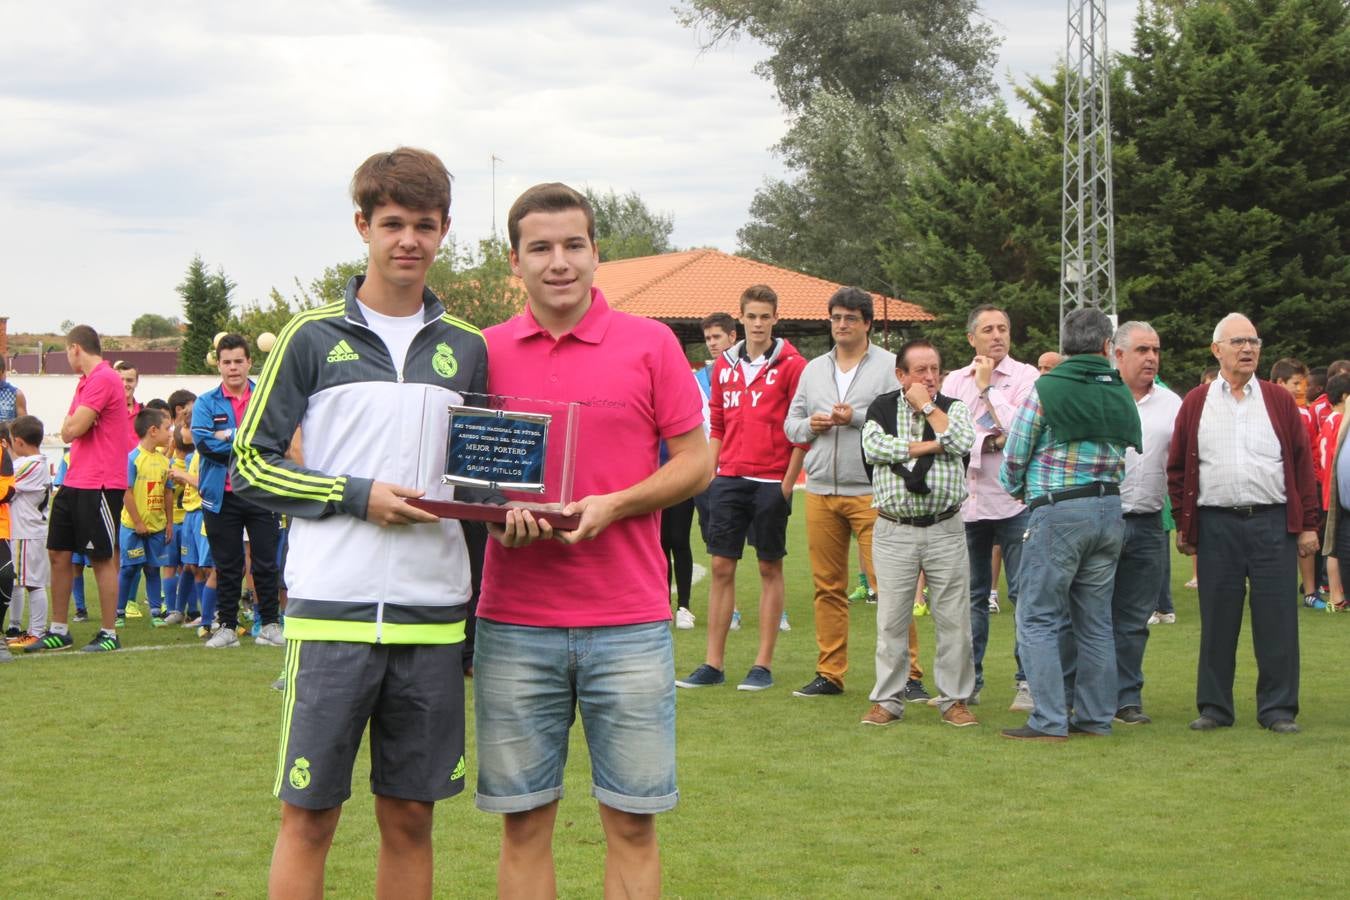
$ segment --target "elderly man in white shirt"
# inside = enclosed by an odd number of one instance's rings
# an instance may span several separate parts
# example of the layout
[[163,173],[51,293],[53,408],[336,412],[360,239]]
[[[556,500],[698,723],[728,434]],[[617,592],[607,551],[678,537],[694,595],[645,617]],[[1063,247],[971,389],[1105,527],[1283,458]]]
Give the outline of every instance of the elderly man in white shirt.
[[1148,621],[1160,592],[1170,550],[1161,517],[1167,492],[1166,463],[1176,417],[1182,399],[1167,387],[1155,383],[1160,361],[1160,339],[1147,322],[1131,321],[1120,325],[1113,336],[1113,354],[1117,368],[1134,397],[1142,425],[1143,451],[1126,450],[1126,475],[1120,487],[1125,535],[1116,571],[1112,607],[1117,673],[1117,711],[1113,721],[1128,725],[1148,724],[1151,720],[1144,712],[1142,701],[1143,674],[1142,665],[1149,634]]

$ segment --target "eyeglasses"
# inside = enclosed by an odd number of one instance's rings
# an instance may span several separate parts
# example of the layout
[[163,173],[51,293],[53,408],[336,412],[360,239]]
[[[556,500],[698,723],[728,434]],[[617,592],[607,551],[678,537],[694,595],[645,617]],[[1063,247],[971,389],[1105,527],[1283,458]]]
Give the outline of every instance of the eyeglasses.
[[1235,337],[1222,342],[1236,349],[1241,349],[1245,347],[1250,347],[1254,349],[1259,349],[1262,345],[1262,340],[1258,337]]
[[846,324],[853,325],[860,324],[863,320],[861,316],[853,314],[842,315],[840,314],[834,314],[829,317],[830,322],[834,324]]

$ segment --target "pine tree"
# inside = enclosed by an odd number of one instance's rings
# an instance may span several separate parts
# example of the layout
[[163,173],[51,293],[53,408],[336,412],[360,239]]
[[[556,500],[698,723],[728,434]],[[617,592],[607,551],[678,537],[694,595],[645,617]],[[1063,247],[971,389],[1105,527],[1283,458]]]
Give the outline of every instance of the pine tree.
[[1345,173],[1350,146],[1350,8],[1338,0],[1218,0],[1181,4],[1156,0],[1142,8],[1137,22],[1135,54],[1122,60],[1130,81],[1120,121],[1137,154],[1138,172],[1117,195],[1118,270],[1134,272],[1138,280],[1131,298],[1133,318],[1149,318],[1164,337],[1170,369],[1193,377],[1213,361],[1208,348],[1214,324],[1229,311],[1249,315],[1266,341],[1262,369],[1287,354],[1315,364],[1350,355],[1350,248],[1350,184]]
[[182,373],[209,373],[215,370],[206,363],[207,354],[212,350],[212,340],[215,334],[226,328],[231,316],[230,296],[235,286],[220,267],[215,273],[209,272],[206,264],[198,254],[189,265],[183,282],[176,288],[183,301],[184,317],[188,323],[187,332],[179,354],[178,371]]

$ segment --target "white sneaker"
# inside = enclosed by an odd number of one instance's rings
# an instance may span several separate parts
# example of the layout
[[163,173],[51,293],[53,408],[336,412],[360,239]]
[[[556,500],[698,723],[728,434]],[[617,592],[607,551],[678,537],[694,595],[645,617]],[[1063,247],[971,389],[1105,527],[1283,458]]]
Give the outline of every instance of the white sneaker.
[[1018,681],[1015,697],[1009,708],[1010,711],[1030,713],[1034,711],[1034,701],[1027,682],[1025,681]]
[[675,619],[676,628],[680,630],[690,630],[694,629],[696,620],[692,611],[684,607],[677,608]]
[[183,613],[176,611],[171,611],[164,618],[164,624],[169,625],[182,624],[184,619]]
[[999,597],[997,589],[990,592],[988,600],[988,612],[991,614],[999,614],[1001,610],[999,603]]
[[284,647],[285,643],[282,627],[277,623],[262,625],[260,632],[255,638],[255,644],[261,646]]
[[237,635],[234,629],[220,628],[213,633],[206,641],[204,647],[211,649],[221,649],[241,646]]
[[738,610],[733,610],[732,618],[729,627],[730,630],[737,631],[741,630],[741,616]]
[[1146,624],[1152,626],[1159,624],[1161,620],[1161,614],[1155,611],[1149,618]]
[[779,628],[780,632],[786,632],[791,631],[791,626],[788,619],[787,613],[785,611],[781,614]]
[[1159,624],[1176,624],[1176,613],[1166,613],[1164,614],[1157,614]]

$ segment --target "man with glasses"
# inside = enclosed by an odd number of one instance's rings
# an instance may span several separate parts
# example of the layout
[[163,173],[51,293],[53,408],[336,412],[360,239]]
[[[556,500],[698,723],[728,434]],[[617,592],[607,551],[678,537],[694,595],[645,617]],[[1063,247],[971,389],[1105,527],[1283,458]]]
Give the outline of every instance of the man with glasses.
[[1168,459],[1168,488],[1177,523],[1177,546],[1184,554],[1197,556],[1201,631],[1197,686],[1198,717],[1190,723],[1191,730],[1208,731],[1234,724],[1233,686],[1236,650],[1249,582],[1252,638],[1258,666],[1257,721],[1264,727],[1279,733],[1297,733],[1299,666],[1297,607],[1287,596],[1297,574],[1297,558],[1317,552],[1318,503],[1307,434],[1291,395],[1255,377],[1262,343],[1251,321],[1234,312],[1217,324],[1210,349],[1219,363],[1220,378],[1187,394],[1177,418]]
[[[848,585],[850,537],[857,539],[867,577],[875,584],[871,555],[872,533],[877,514],[872,504],[872,486],[862,461],[861,432],[867,409],[877,396],[897,389],[894,354],[870,342],[874,310],[871,295],[857,287],[842,287],[831,296],[827,305],[835,347],[807,363],[790,404],[785,429],[789,441],[810,446],[805,455],[807,538],[814,588],[814,610],[818,657],[815,679],[793,693],[799,697],[841,695],[847,666],[849,615]],[[928,700],[917,671],[917,634],[911,621],[909,678],[905,686],[906,700]]]

